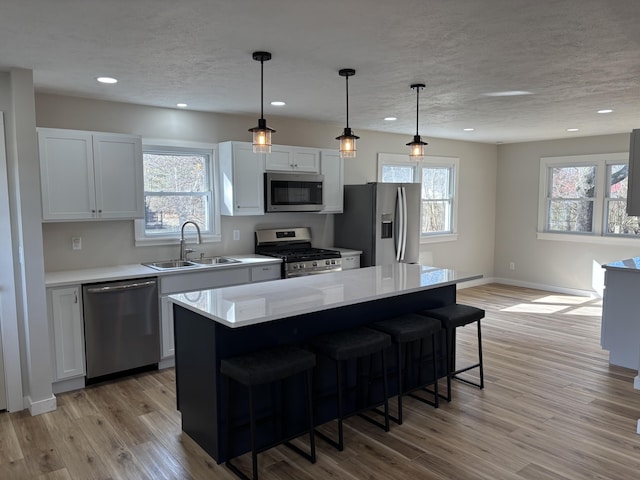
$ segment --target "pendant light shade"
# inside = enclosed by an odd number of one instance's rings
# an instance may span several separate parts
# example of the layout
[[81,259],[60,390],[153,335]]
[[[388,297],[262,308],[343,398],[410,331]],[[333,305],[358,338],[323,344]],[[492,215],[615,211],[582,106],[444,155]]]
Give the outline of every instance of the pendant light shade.
[[264,62],[271,59],[271,53],[257,51],[252,54],[254,60],[260,61],[261,65],[261,116],[256,127],[249,129],[253,134],[253,153],[271,153],[271,133],[276,131],[268,127],[267,127],[263,112],[263,68]]
[[356,158],[356,140],[361,138],[353,134],[349,126],[348,90],[348,77],[355,75],[355,70],[351,69],[339,69],[339,75],[345,77],[346,85],[346,126],[343,132],[343,134],[336,138],[340,143],[339,151],[341,158]]
[[416,134],[412,142],[405,144],[410,147],[409,155],[412,160],[421,161],[424,157],[424,146],[429,143],[423,142],[419,134],[419,126],[418,122],[419,116],[419,90],[426,86],[423,84],[414,84],[410,87],[416,90]]

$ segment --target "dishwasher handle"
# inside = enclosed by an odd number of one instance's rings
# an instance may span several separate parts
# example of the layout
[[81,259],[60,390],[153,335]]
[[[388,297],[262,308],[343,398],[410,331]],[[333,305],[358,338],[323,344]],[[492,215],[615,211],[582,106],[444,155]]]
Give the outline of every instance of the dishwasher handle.
[[152,281],[148,281],[132,283],[122,285],[112,286],[108,286],[88,288],[87,291],[89,293],[107,293],[117,291],[127,290],[137,288],[141,288],[155,285],[157,281],[153,280]]

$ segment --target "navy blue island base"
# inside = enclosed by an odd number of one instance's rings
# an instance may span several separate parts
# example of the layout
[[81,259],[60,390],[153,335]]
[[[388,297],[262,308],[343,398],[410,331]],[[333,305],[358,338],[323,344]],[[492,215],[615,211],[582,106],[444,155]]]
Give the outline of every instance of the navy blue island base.
[[[248,428],[248,408],[240,388],[231,384],[230,392],[222,392],[224,383],[220,374],[220,363],[222,359],[278,345],[293,344],[304,347],[316,335],[361,326],[407,313],[448,305],[456,302],[456,284],[452,283],[441,286],[313,312],[236,328],[231,328],[176,303],[173,304],[176,363],[177,401],[182,420],[182,430],[194,440],[218,463],[250,451]],[[258,423],[260,443],[268,443],[274,435],[289,434],[304,430],[307,419],[304,415],[304,398],[299,398],[299,404],[282,407],[280,399],[285,397],[283,389],[300,387],[295,384],[278,388],[265,387],[261,393],[257,411],[262,413],[263,421]],[[315,423],[319,425],[336,418],[335,381],[335,366],[319,357],[314,377],[315,391]],[[389,397],[398,394],[395,378],[396,355],[392,350],[387,353],[389,380]],[[442,330],[435,354],[439,368],[439,378],[446,376],[445,337]],[[354,387],[346,399],[347,411],[357,411],[362,396]],[[346,383],[355,386],[356,364],[347,367]],[[226,451],[227,428],[230,422],[233,426],[230,451]],[[230,394],[231,418],[224,417],[226,393]],[[430,342],[425,342],[426,356],[433,361]],[[373,396],[374,400],[382,394],[374,382]],[[432,377],[431,364],[421,370]],[[409,390],[415,386],[410,383],[405,388]]]

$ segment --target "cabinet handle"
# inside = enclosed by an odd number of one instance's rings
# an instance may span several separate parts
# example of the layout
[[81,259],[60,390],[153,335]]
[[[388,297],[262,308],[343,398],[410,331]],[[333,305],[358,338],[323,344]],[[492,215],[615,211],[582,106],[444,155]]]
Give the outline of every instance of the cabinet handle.
[[78,302],[78,295],[77,291],[75,292],[74,293],[74,303],[77,304]]

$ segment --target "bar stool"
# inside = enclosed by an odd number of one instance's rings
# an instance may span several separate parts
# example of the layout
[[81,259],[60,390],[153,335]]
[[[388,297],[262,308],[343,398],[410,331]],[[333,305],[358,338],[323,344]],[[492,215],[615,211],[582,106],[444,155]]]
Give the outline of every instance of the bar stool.
[[[475,386],[481,389],[484,389],[484,378],[482,354],[481,331],[481,324],[480,320],[485,317],[485,310],[462,304],[452,304],[443,307],[421,311],[419,314],[440,320],[442,325],[446,332],[446,342],[448,351],[447,356],[447,391],[446,400],[451,402],[451,379],[454,378],[465,383]],[[454,337],[456,327],[465,326],[477,321],[478,362],[460,369],[452,370],[455,361],[456,351]],[[464,378],[459,377],[458,375],[474,368],[479,368],[479,383],[474,382]]]
[[[389,420],[388,397],[385,354],[385,349],[391,345],[391,339],[387,334],[365,327],[357,327],[352,329],[321,335],[312,339],[311,344],[316,353],[324,356],[334,361],[336,366],[338,438],[337,442],[321,432],[316,430],[316,434],[340,451],[344,449],[343,430],[343,422],[345,418],[358,413],[366,420],[389,432]],[[344,392],[343,379],[343,370],[347,361],[356,359],[358,360],[368,356],[370,359],[369,378],[367,391],[370,402],[373,356],[377,354],[381,355],[382,370],[381,374],[383,383],[383,401],[374,405],[370,405],[345,415],[343,401]],[[361,413],[366,410],[380,405],[381,402],[384,406],[384,423],[379,422]],[[359,384],[360,378],[356,378]]]
[[[439,404],[438,385],[438,367],[436,355],[436,337],[442,331],[441,322],[436,319],[412,313],[373,323],[370,327],[388,334],[397,346],[398,382],[397,408],[398,418],[389,417],[398,424],[403,422],[402,396],[420,390],[426,391],[433,394],[433,401],[414,395],[412,397],[437,408]],[[420,348],[418,360],[418,385],[413,387],[405,392],[404,379],[409,367],[409,356],[411,348],[419,340]],[[433,380],[423,384],[422,366],[425,362],[424,349],[424,340],[431,337],[432,366]],[[426,387],[433,383],[434,391],[429,391]],[[403,361],[403,349],[406,356]]]
[[[250,436],[253,480],[258,480],[258,469],[257,454],[275,446],[283,443],[312,463],[316,461],[315,441],[313,423],[312,382],[312,374],[316,361],[315,354],[306,350],[291,346],[284,346],[255,352],[222,360],[219,368],[225,382],[225,400],[227,420],[230,424],[230,418],[229,378],[247,387],[249,396]],[[305,382],[309,420],[308,429],[291,437],[280,439],[269,445],[258,448],[256,435],[255,386],[278,382],[301,373],[306,373]],[[310,454],[305,452],[288,441],[307,432],[310,437]],[[226,464],[229,469],[244,480],[249,479],[228,457]],[[227,456],[231,451],[231,424],[227,428]]]

